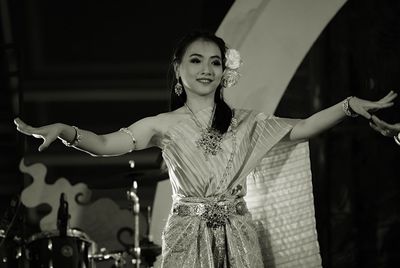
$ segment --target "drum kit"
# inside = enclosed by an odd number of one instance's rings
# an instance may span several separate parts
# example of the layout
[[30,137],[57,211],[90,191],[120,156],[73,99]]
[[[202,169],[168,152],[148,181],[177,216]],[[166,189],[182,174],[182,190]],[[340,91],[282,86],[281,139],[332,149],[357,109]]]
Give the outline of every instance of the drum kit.
[[[146,236],[141,240],[139,236],[139,215],[140,209],[139,198],[137,194],[137,184],[135,180],[131,189],[127,191],[127,198],[132,204],[131,208],[133,217],[133,244],[121,251],[108,251],[104,248],[98,249],[97,245],[87,234],[80,230],[68,228],[68,205],[63,193],[60,197],[60,203],[57,215],[57,229],[55,230],[37,233],[25,239],[20,234],[15,235],[9,232],[17,216],[20,203],[20,201],[17,208],[13,207],[15,213],[7,227],[0,225],[0,268],[15,268],[19,267],[36,268],[84,268],[107,267],[153,267],[157,257],[161,254],[161,247],[153,243],[148,229]],[[150,227],[150,206],[148,209],[147,223]],[[109,262],[113,262],[112,266],[104,266],[105,262]]]

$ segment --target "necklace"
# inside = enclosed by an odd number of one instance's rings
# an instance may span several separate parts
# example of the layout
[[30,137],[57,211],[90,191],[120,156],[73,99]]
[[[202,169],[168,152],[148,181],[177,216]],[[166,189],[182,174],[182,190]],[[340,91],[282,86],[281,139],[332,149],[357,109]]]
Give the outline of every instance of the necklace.
[[211,125],[212,119],[214,115],[215,109],[215,103],[214,105],[208,125],[204,128],[196,116],[187,104],[185,103],[186,108],[191,115],[193,120],[200,130],[201,132],[200,138],[196,142],[197,148],[201,149],[206,157],[210,155],[215,155],[222,150],[221,145],[222,140],[224,136],[219,131],[214,129]]
[[[189,106],[185,103],[184,105],[191,115],[195,123],[201,131],[201,136],[196,142],[196,146],[203,151],[206,159],[208,159],[208,155],[216,155],[221,149],[222,151],[221,144],[224,135],[217,130],[213,129],[211,126],[212,119],[214,115],[215,109],[215,103],[214,105],[208,125],[206,128],[204,128]],[[231,122],[228,132],[232,134],[232,150],[225,169],[221,179],[217,185],[216,190],[220,191],[220,190],[225,188],[228,182],[227,178],[232,168],[237,145],[236,140],[236,136],[237,120],[233,115]]]

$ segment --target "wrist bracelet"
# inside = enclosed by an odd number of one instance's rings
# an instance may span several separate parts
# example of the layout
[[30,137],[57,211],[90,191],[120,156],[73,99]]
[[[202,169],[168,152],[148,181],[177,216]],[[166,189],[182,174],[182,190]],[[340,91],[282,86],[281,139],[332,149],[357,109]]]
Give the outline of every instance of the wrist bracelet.
[[348,97],[343,101],[342,106],[343,112],[344,112],[346,116],[353,117],[357,117],[358,115],[358,114],[354,112],[351,108],[349,104],[350,99],[354,97],[355,96],[351,96],[349,97]]
[[132,131],[127,128],[122,128],[118,131],[120,131],[129,135],[132,141],[132,148],[128,151],[131,152],[136,148],[136,140],[133,133],[132,132]]
[[79,129],[75,126],[72,126],[72,129],[73,127],[75,131],[75,135],[72,141],[70,142],[69,142],[65,140],[62,141],[64,144],[65,145],[69,147],[74,147],[78,146],[79,142],[80,143],[82,136]]
[[397,144],[398,145],[400,146],[400,131],[398,134],[393,137],[395,141]]

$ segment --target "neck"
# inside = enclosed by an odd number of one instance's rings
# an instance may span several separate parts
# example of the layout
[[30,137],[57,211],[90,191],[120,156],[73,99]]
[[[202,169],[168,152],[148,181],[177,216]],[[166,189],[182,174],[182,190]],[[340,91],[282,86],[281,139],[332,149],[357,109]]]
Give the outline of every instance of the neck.
[[195,113],[208,107],[213,107],[215,104],[214,100],[214,96],[213,95],[211,96],[200,96],[196,98],[188,96],[186,103],[194,113]]

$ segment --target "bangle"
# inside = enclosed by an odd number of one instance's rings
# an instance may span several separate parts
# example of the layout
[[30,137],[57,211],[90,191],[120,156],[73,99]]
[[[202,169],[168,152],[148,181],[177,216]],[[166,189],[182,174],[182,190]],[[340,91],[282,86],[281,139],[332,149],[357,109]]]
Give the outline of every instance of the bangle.
[[132,152],[136,147],[136,140],[133,133],[132,132],[132,131],[127,128],[122,128],[118,131],[120,131],[129,135],[132,141],[132,146],[131,150],[127,151],[129,152]]
[[75,135],[72,141],[70,142],[69,142],[65,140],[62,141],[64,144],[65,145],[69,147],[74,147],[78,146],[78,145],[81,141],[82,136],[79,129],[75,126],[72,126],[72,129],[73,127],[75,131]]
[[342,106],[343,112],[344,112],[346,116],[353,117],[357,117],[358,115],[358,114],[354,112],[351,108],[349,104],[350,99],[354,97],[355,96],[351,96],[349,97],[348,97],[343,101]]
[[393,137],[396,143],[400,146],[400,131],[398,134]]

